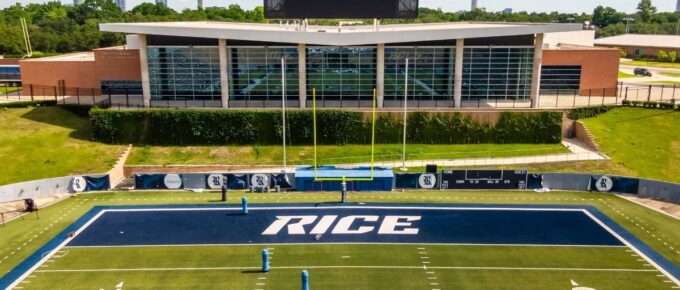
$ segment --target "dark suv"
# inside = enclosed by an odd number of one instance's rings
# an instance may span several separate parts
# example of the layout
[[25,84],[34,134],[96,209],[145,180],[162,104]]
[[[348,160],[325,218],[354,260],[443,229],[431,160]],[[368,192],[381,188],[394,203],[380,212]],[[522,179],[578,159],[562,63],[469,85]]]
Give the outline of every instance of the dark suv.
[[648,77],[652,77],[652,74],[648,69],[644,68],[635,68],[634,71],[634,75],[639,75]]

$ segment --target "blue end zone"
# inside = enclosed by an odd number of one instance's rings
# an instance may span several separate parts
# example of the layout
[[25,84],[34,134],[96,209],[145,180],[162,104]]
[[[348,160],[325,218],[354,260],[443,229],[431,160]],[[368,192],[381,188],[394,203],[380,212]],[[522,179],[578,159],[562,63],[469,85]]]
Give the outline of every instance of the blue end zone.
[[[680,280],[680,269],[598,210],[592,206],[489,205],[401,204],[374,204],[344,208],[313,207],[308,204],[260,205],[251,207],[251,215],[240,216],[240,207],[228,206],[200,205],[99,207],[93,208],[0,279],[0,289],[5,289],[39,262],[44,255],[56,249],[67,240],[68,233],[77,231],[103,210],[114,210],[103,215],[67,245],[119,245],[235,243],[328,243],[333,242],[440,243],[531,244],[554,245],[587,245],[620,246],[621,242],[579,210],[586,210],[674,277]],[[298,214],[319,216],[315,221],[303,227],[305,235],[289,235],[287,227],[283,227],[277,234],[263,237],[261,232],[270,226],[272,221],[283,214],[288,215]],[[372,231],[360,235],[339,234],[333,235],[332,231],[339,219],[348,215],[360,215],[379,216],[376,222],[357,221],[348,230],[358,230],[360,226],[376,226]],[[418,228],[417,239],[407,235],[382,235],[377,233],[388,216],[420,216],[421,220],[411,221],[410,225],[396,225],[391,228],[397,231],[412,228]],[[324,215],[338,215],[325,234],[315,241],[309,233]],[[389,209],[370,209],[365,207],[393,207]],[[115,210],[138,210],[135,212],[116,212]],[[286,209],[282,207],[304,207],[304,209]],[[504,211],[496,211],[491,208],[504,208]],[[193,209],[208,209],[204,211],[190,211]],[[144,210],[163,210],[152,213]],[[527,209],[544,209],[540,211],[532,211]]]
[[[327,208],[306,207],[302,208],[251,208],[250,214],[242,215],[240,211],[221,209],[133,211],[114,211],[106,212],[67,245],[72,246],[182,245],[201,244],[343,243],[440,243],[463,244],[522,244],[590,246],[623,246],[621,242],[581,211],[547,210],[463,208],[436,209],[368,208],[355,207]],[[316,226],[324,216],[330,216],[326,227],[321,228]],[[389,218],[399,223],[408,223],[392,227],[384,225]],[[342,217],[349,226],[344,228],[340,225]],[[263,234],[271,225],[273,233]],[[276,226],[277,217],[283,220]],[[404,229],[411,229],[409,233],[404,233]]]

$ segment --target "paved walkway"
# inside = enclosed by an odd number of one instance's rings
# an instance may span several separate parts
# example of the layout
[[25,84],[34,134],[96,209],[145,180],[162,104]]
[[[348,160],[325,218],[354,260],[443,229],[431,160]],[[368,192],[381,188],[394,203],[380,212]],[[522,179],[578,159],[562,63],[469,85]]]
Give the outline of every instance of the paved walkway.
[[[406,161],[405,167],[423,167],[429,164],[435,164],[441,167],[488,166],[516,165],[559,162],[588,161],[608,160],[608,157],[590,148],[578,139],[564,139],[562,144],[572,152],[569,153],[542,155],[491,158],[442,159],[438,160],[416,160]],[[271,168],[264,168],[249,170],[242,170],[239,172],[258,173],[262,173],[281,172],[282,167],[273,167]],[[400,161],[389,161],[385,162],[375,162],[376,166],[402,167],[404,164]],[[353,164],[341,164],[337,166],[371,166],[367,163],[355,163]],[[285,172],[295,172],[295,167],[289,166]]]

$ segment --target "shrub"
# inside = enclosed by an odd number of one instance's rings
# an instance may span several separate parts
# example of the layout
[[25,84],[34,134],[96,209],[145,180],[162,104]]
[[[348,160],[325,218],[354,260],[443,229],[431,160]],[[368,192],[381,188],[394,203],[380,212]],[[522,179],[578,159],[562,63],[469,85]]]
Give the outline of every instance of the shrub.
[[576,120],[584,118],[591,118],[607,112],[617,106],[607,105],[609,106],[604,106],[588,107],[573,109],[568,113],[568,117],[573,120]]
[[674,109],[675,107],[675,105],[670,103],[665,103],[662,102],[658,103],[658,108],[667,110],[670,109]]
[[21,101],[5,103],[0,103],[0,108],[23,108],[41,106],[54,106],[56,105],[56,101],[52,100],[47,100],[45,101]]
[[[278,145],[281,141],[281,113],[277,110],[193,110],[189,109],[167,110],[139,110],[117,111],[94,108],[90,113],[93,129],[93,139],[110,143],[125,143],[160,145]],[[505,143],[560,143],[561,137],[562,113],[557,112],[518,113],[514,112],[502,112],[495,125],[484,122],[479,122],[459,113],[443,113],[413,112],[409,114],[407,139],[409,143],[432,144]],[[321,145],[368,144],[371,139],[371,119],[366,113],[336,110],[319,110],[317,114],[317,143]],[[294,110],[287,113],[287,141],[293,145],[313,145],[313,116],[311,110]],[[376,119],[376,143],[400,143],[402,136],[403,122],[399,114],[384,113]]]

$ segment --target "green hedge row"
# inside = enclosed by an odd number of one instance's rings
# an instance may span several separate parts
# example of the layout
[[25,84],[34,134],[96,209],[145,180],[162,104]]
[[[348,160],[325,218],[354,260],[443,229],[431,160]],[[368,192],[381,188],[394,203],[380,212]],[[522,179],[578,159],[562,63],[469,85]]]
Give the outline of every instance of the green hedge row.
[[602,106],[590,107],[578,108],[571,110],[568,114],[568,118],[573,119],[571,120],[576,120],[584,118],[590,118],[595,117],[601,114],[605,113],[614,108],[617,108],[613,104],[608,106]]
[[5,103],[0,103],[0,108],[23,108],[41,106],[54,106],[56,105],[56,101],[52,100],[47,100],[45,101],[41,100],[39,101],[21,101]]
[[674,109],[676,110],[680,110],[680,106],[677,105],[673,103],[657,102],[649,101],[631,101],[626,100],[622,101],[622,106],[635,107],[649,108],[656,109],[665,109],[670,110]]
[[[275,145],[281,144],[281,112],[274,110],[193,110],[189,109],[167,110],[138,110],[118,111],[94,108],[90,113],[93,129],[93,138],[103,142],[160,145]],[[511,112],[503,112],[495,125],[475,121],[468,116],[457,113],[445,113],[433,114],[425,112],[409,113],[407,138],[409,143],[432,144],[506,143],[560,143],[561,137],[562,113],[556,112],[519,113]],[[370,144],[371,119],[363,113],[337,110],[319,110],[317,114],[317,141],[319,145]],[[296,110],[287,112],[287,141],[293,145],[313,145],[313,116],[311,110]],[[376,143],[401,143],[403,123],[399,118],[389,114],[383,114],[376,120]]]

